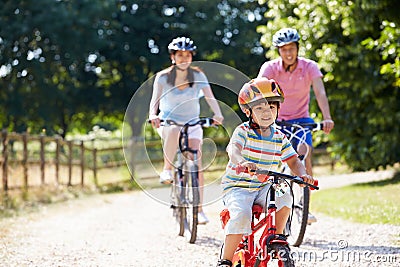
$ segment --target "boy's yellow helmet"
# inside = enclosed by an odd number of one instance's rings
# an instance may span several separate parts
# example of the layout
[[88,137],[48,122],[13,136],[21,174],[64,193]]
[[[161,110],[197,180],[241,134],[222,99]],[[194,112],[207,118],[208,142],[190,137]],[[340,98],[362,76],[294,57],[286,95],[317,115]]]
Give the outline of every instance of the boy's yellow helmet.
[[277,82],[275,80],[262,77],[260,78],[256,78],[243,85],[239,93],[238,100],[240,106],[242,110],[249,109],[255,105],[260,103],[260,101],[264,101],[266,100],[270,102],[278,102],[282,103],[284,100],[284,94]]

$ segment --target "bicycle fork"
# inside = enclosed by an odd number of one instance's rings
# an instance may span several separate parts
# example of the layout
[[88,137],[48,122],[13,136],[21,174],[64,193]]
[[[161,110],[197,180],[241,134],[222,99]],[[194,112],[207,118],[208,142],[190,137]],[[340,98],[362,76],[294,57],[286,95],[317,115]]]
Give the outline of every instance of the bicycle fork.
[[[193,159],[188,159],[184,160],[183,157],[184,157],[183,153],[178,153],[177,158],[178,165],[177,168],[178,186],[180,189],[180,201],[181,205],[185,205],[185,206],[189,205],[187,197],[188,193],[188,190],[199,187],[198,164],[197,165],[198,158],[196,149],[189,152],[193,155]],[[189,179],[191,179],[191,185],[189,188]],[[195,172],[198,175],[194,175]]]

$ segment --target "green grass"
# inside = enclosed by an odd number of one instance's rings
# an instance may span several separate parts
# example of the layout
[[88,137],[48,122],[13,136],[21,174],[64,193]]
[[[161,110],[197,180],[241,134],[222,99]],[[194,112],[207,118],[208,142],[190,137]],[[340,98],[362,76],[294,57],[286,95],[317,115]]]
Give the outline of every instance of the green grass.
[[311,209],[317,212],[320,212],[333,217],[337,217],[356,222],[371,224],[375,223],[382,224],[400,225],[400,172],[397,172],[393,178],[381,181],[357,184],[340,188],[328,189],[313,193],[311,204]]

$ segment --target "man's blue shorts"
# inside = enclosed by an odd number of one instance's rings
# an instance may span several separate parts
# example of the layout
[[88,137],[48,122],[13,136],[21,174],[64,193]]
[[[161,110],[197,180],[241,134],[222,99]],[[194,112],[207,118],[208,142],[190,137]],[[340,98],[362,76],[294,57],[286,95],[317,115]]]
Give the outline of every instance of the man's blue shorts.
[[[284,122],[301,124],[304,123],[315,123],[315,121],[311,118],[298,118],[300,119],[286,120]],[[300,131],[295,135],[299,138],[293,138],[292,143],[293,145],[296,150],[299,142],[298,140],[304,138],[304,132],[302,131]],[[312,140],[312,132],[310,131],[306,131],[306,133],[305,142],[311,147],[313,147]],[[283,128],[281,131],[286,134],[289,133],[290,133],[290,128],[287,128],[283,127]]]

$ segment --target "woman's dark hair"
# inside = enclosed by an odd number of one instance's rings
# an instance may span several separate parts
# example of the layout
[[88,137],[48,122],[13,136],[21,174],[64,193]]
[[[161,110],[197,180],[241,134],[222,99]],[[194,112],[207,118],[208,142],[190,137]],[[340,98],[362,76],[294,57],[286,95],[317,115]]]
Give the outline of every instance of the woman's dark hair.
[[[197,67],[190,66],[187,70],[187,78],[190,87],[193,87],[194,82],[194,72],[201,72],[201,69]],[[167,73],[167,83],[173,86],[175,86],[175,82],[176,76],[177,67],[174,65],[175,66],[171,66],[171,70]]]

